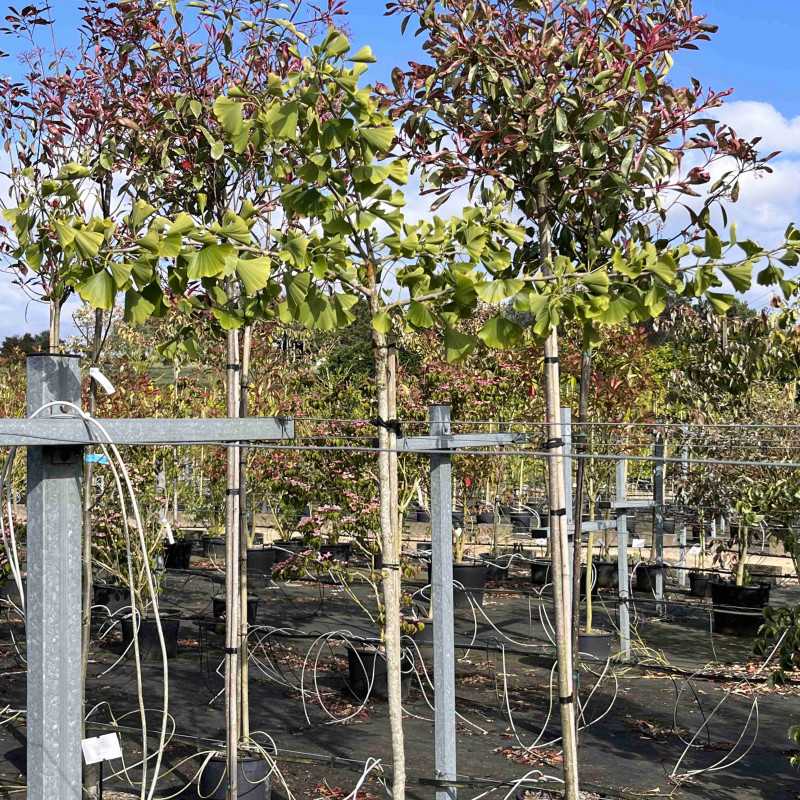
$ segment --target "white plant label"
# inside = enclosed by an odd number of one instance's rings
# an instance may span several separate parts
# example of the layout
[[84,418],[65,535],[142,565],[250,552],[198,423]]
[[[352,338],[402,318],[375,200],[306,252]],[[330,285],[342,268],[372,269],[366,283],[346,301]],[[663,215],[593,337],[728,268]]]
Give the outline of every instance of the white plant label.
[[631,547],[635,549],[641,549],[645,547],[645,540],[642,538],[633,538],[631,543]]
[[690,547],[688,551],[688,555],[691,556],[696,556],[700,554],[701,550],[699,545],[695,545],[691,547]]
[[534,546],[546,546],[548,542],[547,538],[538,538],[532,540]]
[[96,764],[102,762],[122,758],[122,753],[117,733],[110,733],[97,737],[88,738],[82,740],[81,744],[85,763],[88,765]]

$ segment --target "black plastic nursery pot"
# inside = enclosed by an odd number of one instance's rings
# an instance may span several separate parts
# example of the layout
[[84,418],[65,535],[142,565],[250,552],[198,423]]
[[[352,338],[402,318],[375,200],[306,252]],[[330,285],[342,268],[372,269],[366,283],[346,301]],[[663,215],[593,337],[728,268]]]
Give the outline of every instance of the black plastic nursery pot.
[[207,558],[218,559],[225,559],[226,551],[225,539],[220,537],[214,537],[202,536],[203,556]]
[[[224,620],[226,615],[226,604],[224,596],[213,597],[212,606],[212,613],[215,619]],[[255,596],[248,596],[247,606],[248,620],[248,624],[252,624],[257,621],[259,604],[259,598]]]
[[512,510],[509,516],[513,532],[527,532],[531,529],[533,518],[531,512],[524,510]]
[[618,577],[618,566],[616,562],[610,561],[593,560],[592,564],[595,570],[595,590],[600,589],[618,589],[619,584]]
[[502,580],[508,577],[509,568],[511,561],[511,554],[483,554],[481,557],[487,569],[487,580]]
[[[488,570],[485,564],[467,563],[454,563],[452,568],[453,572],[453,600],[454,608],[470,608],[472,603],[482,605]],[[431,583],[431,565],[428,564],[428,582]]]
[[616,634],[605,631],[594,631],[590,632],[580,632],[578,636],[578,650],[582,661],[593,661],[593,660],[605,662],[611,657],[616,639]]
[[421,523],[431,523],[431,516],[429,511],[425,509],[420,508],[416,510],[416,522]]
[[705,573],[697,571],[692,571],[689,573],[690,595],[698,597],[711,597],[712,589],[712,584],[719,581],[719,576],[715,573]]
[[[4,601],[19,608],[22,606],[18,587],[16,582],[12,577],[8,577],[4,582],[0,583],[0,601]],[[22,578],[23,591],[27,597],[26,577]]]
[[660,570],[664,576],[664,582],[666,579],[666,568],[664,565],[640,564],[636,567],[634,585],[635,591],[650,593],[656,591],[656,577]]
[[463,528],[465,524],[465,515],[463,511],[454,511],[451,515],[452,528]]
[[432,549],[432,541],[424,541],[422,542],[416,542],[416,548],[417,552],[430,552]]
[[[268,800],[271,796],[270,768],[268,763],[259,757],[243,757],[239,759],[237,780],[238,788],[236,798],[243,800]],[[211,759],[205,766],[199,778],[198,795],[206,800],[226,800],[227,794],[227,761],[223,755]]]
[[348,542],[346,543],[338,543],[322,544],[319,549],[320,555],[324,557],[328,556],[334,560],[345,563],[349,562],[352,552],[352,544]]
[[294,540],[279,540],[272,543],[270,549],[273,555],[273,565],[281,563],[291,558],[302,549],[302,542]]
[[101,605],[107,607],[111,615],[123,608],[130,606],[130,591],[125,587],[95,582],[93,586],[93,601],[94,605]]
[[531,581],[534,586],[542,586],[552,582],[552,575],[551,562],[548,560],[539,560],[531,562]]
[[769,604],[770,584],[760,584],[745,586],[738,586],[730,582],[717,581],[711,584],[711,595],[714,608],[713,615],[714,632],[737,636],[754,636],[764,621],[763,608]]
[[482,525],[491,525],[495,524],[495,515],[493,511],[481,511],[476,514],[476,520],[477,524]]
[[[373,648],[363,647],[348,647],[348,669],[347,688],[360,703],[368,699],[386,700],[388,696],[387,665],[385,654]],[[401,692],[403,699],[407,698],[411,684],[413,660],[405,652],[402,657]]]
[[[140,620],[139,633],[139,651],[142,661],[153,661],[161,659],[161,650],[156,623],[154,619],[145,618]],[[172,658],[176,657],[178,652],[178,636],[180,628],[180,622],[178,618],[166,616],[162,611],[161,624],[167,657]],[[133,641],[133,619],[129,617],[121,621],[123,645],[126,649]],[[133,646],[128,653],[133,658]]]
[[179,540],[165,546],[165,567],[169,569],[189,570],[193,544],[192,540]]
[[247,566],[248,580],[263,585],[269,582],[271,578],[273,565],[275,562],[275,554],[272,548],[261,548],[248,548],[247,555]]

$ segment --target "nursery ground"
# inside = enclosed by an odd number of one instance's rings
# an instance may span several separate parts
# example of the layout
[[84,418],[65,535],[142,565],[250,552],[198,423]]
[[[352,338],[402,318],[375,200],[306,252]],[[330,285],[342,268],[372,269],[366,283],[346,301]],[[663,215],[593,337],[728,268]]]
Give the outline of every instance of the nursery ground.
[[[658,670],[618,665],[607,671],[586,709],[587,720],[610,711],[582,733],[580,757],[584,788],[611,796],[671,795],[689,798],[798,798],[797,773],[789,766],[788,726],[800,723],[800,684],[774,691],[763,684],[744,684],[752,641],[709,633],[707,607],[675,592],[663,618],[640,596],[634,608],[637,647],[644,657],[691,672],[705,670],[689,684],[681,677]],[[552,654],[538,608],[552,616],[551,600],[517,594],[531,589],[522,572],[488,594],[477,622],[469,608],[457,611],[457,674],[459,774],[475,783],[460,790],[459,797],[471,798],[488,790],[481,780],[514,781],[535,768],[552,777],[559,775],[559,748],[546,742],[559,736],[558,711],[550,689]],[[308,724],[298,690],[269,679],[254,662],[250,682],[251,728],[272,735],[281,753],[278,763],[295,797],[338,797],[351,791],[367,758],[376,757],[392,762],[386,704],[375,700],[346,724],[330,724],[315,696],[307,698]],[[180,654],[169,665],[169,706],[178,733],[166,753],[167,768],[211,746],[191,739],[222,739],[225,718],[221,702],[211,700],[223,686],[215,670],[222,660],[222,638],[209,622],[212,596],[222,593],[221,577],[200,572],[169,574],[163,605],[179,608],[183,617]],[[270,637],[254,647],[254,656],[266,671],[299,688],[305,655],[316,634],[348,630],[352,635],[374,636],[374,627],[339,587],[296,582],[260,587],[258,625],[293,629],[300,639]],[[121,650],[115,635],[93,646],[88,706],[105,702],[94,718],[104,723],[136,710],[135,670],[130,656],[106,674]],[[410,798],[432,798],[434,789],[419,782],[433,777],[433,734],[431,712],[418,685],[409,692],[405,725]],[[345,645],[337,639],[322,649],[317,669],[320,693],[333,714],[344,717],[359,708],[347,690]],[[25,676],[8,633],[20,636],[21,626],[2,624],[0,706],[23,707],[25,698]],[[17,722],[0,727],[0,785],[8,787],[24,782],[24,725]],[[680,767],[683,772],[712,766],[726,755],[751,719],[745,733],[726,770],[706,772],[678,786],[669,777],[693,731],[726,693],[731,693]],[[149,727],[158,727],[161,692],[161,664],[149,662],[144,668]],[[156,796],[164,797],[190,783],[200,761],[187,761],[163,781]],[[586,699],[603,668],[597,666],[581,671],[581,697]],[[137,759],[137,732],[123,732],[126,755]],[[432,653],[422,634],[419,647],[430,675]],[[601,603],[595,603],[596,619],[612,622]],[[304,687],[313,691],[312,667],[306,665]],[[382,788],[372,780],[364,789],[379,797]],[[131,713],[122,724],[136,728],[139,715]],[[777,598],[798,594],[796,588],[777,591]],[[540,748],[528,752],[521,747],[538,739]],[[287,791],[275,784],[272,796],[285,797]],[[510,726],[506,703],[511,708],[516,737]],[[757,721],[753,708],[753,691],[758,695]],[[194,787],[188,787],[182,797],[195,798]],[[329,757],[355,762],[349,768]],[[110,785],[125,790],[119,778]],[[503,798],[507,788],[489,796]],[[367,601],[366,586],[357,595]],[[505,667],[499,645],[505,643]]]

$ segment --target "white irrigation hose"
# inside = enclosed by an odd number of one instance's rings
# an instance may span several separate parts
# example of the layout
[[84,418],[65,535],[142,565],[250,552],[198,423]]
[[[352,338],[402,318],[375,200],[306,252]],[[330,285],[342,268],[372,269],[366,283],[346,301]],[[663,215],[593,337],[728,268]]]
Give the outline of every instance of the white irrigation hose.
[[[679,768],[697,738],[703,730],[707,728],[711,720],[734,692],[741,686],[751,682],[747,677],[737,683],[733,688],[727,689],[722,697],[699,727],[677,761],[670,775],[673,780],[680,781],[707,772],[719,771],[734,765],[743,759],[755,744],[758,732],[758,698],[754,692],[751,709],[742,732],[734,745],[725,756],[710,767],[678,773]],[[732,755],[742,740],[749,726],[753,713],[756,713],[756,733],[752,743],[748,747],[738,758],[731,762],[725,763]],[[783,633],[766,659],[752,677],[756,677],[764,670],[780,648],[789,631],[787,629]]]

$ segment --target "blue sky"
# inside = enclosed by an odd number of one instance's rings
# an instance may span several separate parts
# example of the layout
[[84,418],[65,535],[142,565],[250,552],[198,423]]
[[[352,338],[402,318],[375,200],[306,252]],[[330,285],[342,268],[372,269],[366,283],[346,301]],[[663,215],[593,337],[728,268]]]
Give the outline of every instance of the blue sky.
[[[695,0],[695,9],[721,28],[719,32],[701,51],[684,54],[675,67],[675,80],[683,81],[691,74],[713,89],[735,88],[735,93],[721,116],[745,136],[763,135],[765,150],[781,150],[784,154],[774,163],[775,173],[769,177],[744,184],[740,203],[730,211],[742,231],[767,244],[777,239],[789,221],[800,221],[800,81],[797,77],[797,33],[800,29],[800,0]],[[398,17],[384,17],[382,0],[349,0],[349,23],[355,47],[370,43],[379,60],[369,74],[374,79],[388,82],[391,69],[412,59],[423,60],[418,41],[413,36],[413,26],[401,37]],[[0,275],[0,337],[25,331],[36,332],[46,327],[46,310],[25,302],[25,298]],[[75,19],[80,0],[51,0],[56,15],[58,43],[67,47],[75,41]],[[769,298],[756,291],[750,298],[756,306]]]

